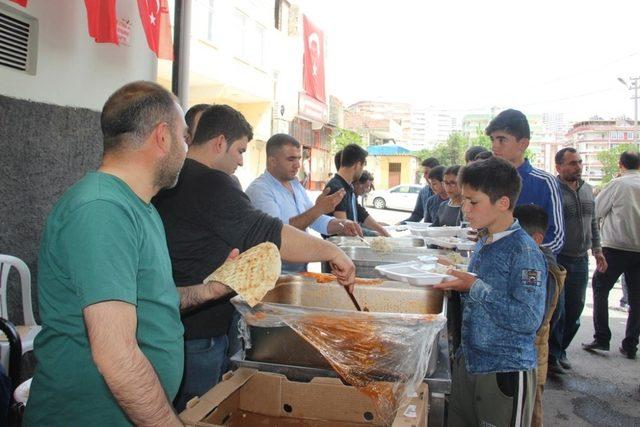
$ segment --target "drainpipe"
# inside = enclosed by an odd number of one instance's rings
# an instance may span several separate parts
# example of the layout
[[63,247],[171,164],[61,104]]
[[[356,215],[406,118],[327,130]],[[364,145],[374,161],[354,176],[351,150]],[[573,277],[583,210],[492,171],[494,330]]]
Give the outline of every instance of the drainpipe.
[[190,59],[190,36],[191,32],[192,0],[175,0],[174,33],[174,38],[173,42],[174,50],[174,58],[172,70],[172,91],[178,98],[181,105],[185,112],[189,106],[189,81]]

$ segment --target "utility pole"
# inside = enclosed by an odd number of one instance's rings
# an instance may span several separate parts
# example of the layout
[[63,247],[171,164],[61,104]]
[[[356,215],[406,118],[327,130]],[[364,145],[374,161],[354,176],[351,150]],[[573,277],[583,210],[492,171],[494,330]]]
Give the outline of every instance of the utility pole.
[[634,136],[633,140],[640,150],[640,141],[638,137],[638,86],[640,81],[640,77],[629,77],[629,84],[622,78],[619,77],[618,80],[630,90],[633,90],[633,95],[631,99],[635,100],[634,101]]

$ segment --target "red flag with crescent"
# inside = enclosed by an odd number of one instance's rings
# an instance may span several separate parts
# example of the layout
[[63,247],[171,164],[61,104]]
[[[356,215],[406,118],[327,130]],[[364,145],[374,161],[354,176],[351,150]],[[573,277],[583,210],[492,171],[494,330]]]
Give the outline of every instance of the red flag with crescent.
[[310,96],[322,102],[326,101],[325,91],[324,70],[324,37],[323,32],[314,25],[307,17],[303,15],[304,58],[303,63],[303,83],[304,91]]
[[164,59],[173,60],[173,50],[170,17],[167,0],[137,0],[138,7],[149,48],[154,52],[158,58]]

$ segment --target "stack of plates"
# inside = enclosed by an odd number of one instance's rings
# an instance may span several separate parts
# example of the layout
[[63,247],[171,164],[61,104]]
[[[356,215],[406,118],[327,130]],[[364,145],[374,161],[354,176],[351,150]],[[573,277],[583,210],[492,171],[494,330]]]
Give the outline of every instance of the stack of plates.
[[376,266],[375,269],[381,274],[393,280],[406,282],[415,286],[432,286],[441,282],[454,279],[454,277],[449,275],[433,272],[437,264],[425,264],[419,261]]

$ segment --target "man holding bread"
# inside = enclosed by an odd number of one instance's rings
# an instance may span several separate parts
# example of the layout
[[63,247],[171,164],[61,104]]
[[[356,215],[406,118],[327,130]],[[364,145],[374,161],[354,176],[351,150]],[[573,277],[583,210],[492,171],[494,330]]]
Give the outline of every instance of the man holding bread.
[[192,286],[175,289],[162,221],[150,200],[160,189],[174,186],[185,158],[187,129],[181,109],[174,96],[154,82],[135,82],[125,85],[110,96],[102,109],[103,157],[99,170],[88,173],[59,199],[47,219],[42,238],[38,262],[38,294],[42,329],[35,340],[35,355],[38,361],[31,388],[24,420],[24,426],[125,426],[132,425],[159,426],[182,426],[171,404],[179,388],[183,370],[183,329],[179,312],[229,292],[227,287],[219,283],[191,282]]
[[[201,282],[223,263],[232,249],[237,248],[242,252],[262,242],[272,242],[277,246],[284,261],[301,263],[327,260],[332,266],[334,273],[342,285],[353,286],[355,278],[355,268],[351,260],[335,245],[313,237],[255,208],[247,196],[233,183],[231,176],[243,161],[242,157],[253,135],[251,127],[241,113],[226,105],[213,105],[202,114],[177,185],[171,189],[160,193],[153,201],[163,220],[176,284],[179,287]],[[226,295],[183,314],[183,323],[185,327],[185,375],[179,396],[175,403],[180,410],[191,397],[201,395],[215,385],[227,368],[228,333],[235,308],[229,301],[231,295]]]

